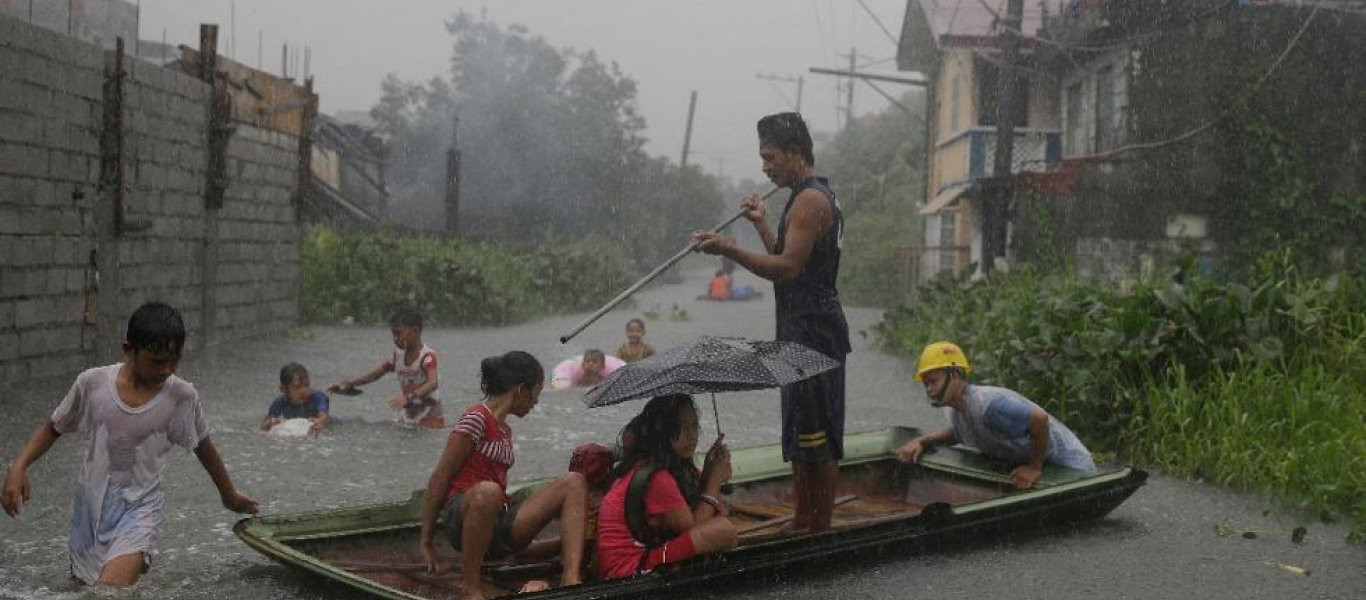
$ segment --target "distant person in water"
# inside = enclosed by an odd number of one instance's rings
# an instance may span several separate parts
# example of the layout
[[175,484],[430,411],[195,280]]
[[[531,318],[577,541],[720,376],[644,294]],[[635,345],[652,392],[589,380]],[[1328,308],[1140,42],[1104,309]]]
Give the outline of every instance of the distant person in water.
[[630,363],[645,359],[656,354],[656,349],[643,341],[646,333],[646,327],[644,321],[638,318],[632,318],[627,323],[625,327],[626,342],[617,349],[617,356],[625,362]]
[[308,370],[299,363],[290,363],[281,368],[279,377],[281,394],[270,405],[265,419],[261,425],[261,431],[268,431],[289,420],[302,418],[310,421],[309,433],[316,435],[324,432],[330,423],[329,408],[330,401],[327,395],[311,387]]
[[83,371],[49,419],[36,430],[8,468],[0,498],[5,513],[15,518],[31,496],[28,468],[44,454],[61,435],[80,432],[88,439],[72,505],[69,542],[71,575],[87,584],[116,587],[132,586],[148,571],[164,514],[163,476],[167,454],[174,444],[192,450],[218,490],[222,506],[237,513],[257,514],[258,502],[237,490],[209,434],[209,429],[195,386],[175,376],[186,336],[183,320],[175,308],[156,302],[141,305],[130,317],[122,346],[125,362]]
[[574,383],[577,386],[586,387],[595,385],[601,382],[603,378],[603,374],[606,364],[606,356],[601,350],[595,349],[586,349],[582,355],[581,364],[582,373]]
[[422,342],[423,318],[418,312],[408,309],[401,309],[390,317],[390,328],[395,349],[392,355],[374,369],[353,379],[347,379],[328,388],[330,392],[346,394],[353,391],[359,386],[373,382],[389,372],[395,373],[400,386],[400,393],[390,400],[390,404],[398,413],[398,421],[405,425],[427,428],[443,428],[445,424],[440,398],[437,353]]
[[898,450],[897,458],[903,462],[918,462],[926,449],[934,445],[962,442],[990,456],[1019,464],[1010,473],[1016,489],[1029,489],[1039,480],[1044,464],[1053,464],[1088,472],[1096,470],[1091,454],[1071,430],[1025,397],[1009,389],[968,384],[971,367],[965,355],[958,346],[949,342],[937,342],[925,346],[913,380],[923,383],[932,406],[951,408],[951,426],[909,441]]
[[[507,421],[509,416],[525,417],[536,405],[544,385],[545,373],[539,362],[527,352],[515,351],[482,360],[479,370],[484,399],[466,409],[452,430],[424,493],[419,544],[420,557],[430,573],[446,569],[435,545],[435,533],[441,531],[461,556],[462,598],[481,599],[481,568],[486,559],[503,559],[522,552],[548,523],[560,519],[562,570],[560,585],[580,584],[589,488],[583,475],[574,471],[561,475],[524,500],[514,503],[506,493],[509,469],[514,463],[513,433]],[[545,581],[531,581],[521,591],[539,591],[549,587]]]
[[729,300],[732,295],[732,278],[730,274],[723,270],[718,270],[711,279],[708,286],[708,298],[714,300]]

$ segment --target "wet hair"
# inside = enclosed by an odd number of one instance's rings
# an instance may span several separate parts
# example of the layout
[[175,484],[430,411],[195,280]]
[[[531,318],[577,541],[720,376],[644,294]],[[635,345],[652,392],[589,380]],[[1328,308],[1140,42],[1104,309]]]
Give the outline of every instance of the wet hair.
[[291,362],[282,367],[279,374],[280,384],[287,387],[293,384],[297,377],[308,377],[309,374],[306,368],[297,362]]
[[165,303],[157,302],[147,302],[136,309],[129,319],[125,339],[133,351],[144,350],[154,352],[168,352],[179,354],[183,349],[186,333],[184,322],[178,311]]
[[787,112],[765,116],[758,121],[757,128],[760,144],[767,144],[788,152],[799,152],[808,165],[814,166],[813,142],[807,127],[800,114],[795,112]]
[[585,360],[595,360],[599,362],[605,363],[606,358],[604,352],[598,349],[588,349],[583,352],[582,359]]
[[681,467],[696,468],[691,457],[679,457],[674,449],[674,442],[679,436],[682,426],[679,417],[682,406],[691,406],[696,410],[692,396],[687,394],[672,394],[652,398],[645,406],[621,431],[618,438],[618,454],[622,457],[614,472],[614,478],[622,476],[631,470],[637,462],[643,460],[673,471]]
[[643,320],[639,318],[633,318],[627,321],[626,327],[628,327],[632,324],[638,324],[641,328],[643,332],[646,328],[645,324]]
[[423,318],[421,314],[414,309],[403,308],[395,311],[390,317],[389,322],[391,328],[404,327],[414,327],[420,331],[423,327]]
[[499,395],[511,390],[520,385],[532,387],[544,380],[545,374],[543,367],[535,357],[525,351],[511,351],[499,356],[489,357],[482,360],[480,367],[481,389],[486,396],[490,397]]

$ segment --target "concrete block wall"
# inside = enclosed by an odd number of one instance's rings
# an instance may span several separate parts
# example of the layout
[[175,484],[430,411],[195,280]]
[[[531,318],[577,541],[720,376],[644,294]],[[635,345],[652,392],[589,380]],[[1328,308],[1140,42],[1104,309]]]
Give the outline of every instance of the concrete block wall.
[[111,242],[117,247],[118,298],[102,297],[102,301],[110,304],[104,318],[115,321],[148,300],[160,300],[178,308],[186,321],[191,349],[195,346],[197,337],[203,335],[201,309],[203,276],[202,261],[205,250],[205,207],[204,192],[207,168],[206,133],[210,88],[203,81],[144,62],[133,60],[125,62],[123,125],[124,215],[127,232]]
[[75,371],[83,367],[93,325],[85,319],[86,294],[93,271],[89,258],[94,247],[94,213],[99,175],[99,139],[102,120],[103,53],[97,48],[14,19],[0,16],[0,383]]
[[116,231],[111,207],[116,196],[110,187],[100,190],[102,144],[101,133],[105,126],[104,85],[114,61],[112,53],[16,19],[0,16],[0,383],[71,373],[115,360],[128,314],[145,300],[161,300],[179,308],[186,320],[192,350],[205,340],[217,342],[285,330],[297,320],[299,231],[293,199],[297,180],[299,138],[238,123],[228,143],[228,186],[221,208],[206,207],[210,86],[192,77],[135,60],[126,61],[123,103],[124,230]]
[[299,230],[293,193],[298,180],[298,138],[288,134],[240,125],[229,141],[227,169],[231,182],[226,191],[223,207],[219,211],[215,326],[225,339],[287,331],[297,320],[299,288]]

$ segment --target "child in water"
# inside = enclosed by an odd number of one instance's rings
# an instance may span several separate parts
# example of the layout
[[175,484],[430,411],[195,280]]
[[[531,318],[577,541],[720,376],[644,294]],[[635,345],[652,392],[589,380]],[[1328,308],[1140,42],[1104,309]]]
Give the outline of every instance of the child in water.
[[592,386],[601,382],[603,378],[602,374],[606,363],[606,359],[605,355],[601,350],[595,349],[588,349],[583,353],[581,365],[582,374],[573,384],[583,387]]
[[625,329],[627,341],[619,347],[616,355],[626,363],[635,362],[652,356],[657,353],[654,348],[642,341],[646,331],[644,322],[638,318],[632,318],[627,323]]
[[280,395],[269,406],[267,415],[261,426],[263,432],[268,431],[290,419],[301,418],[307,419],[311,422],[308,433],[316,435],[322,433],[327,427],[330,421],[329,412],[329,399],[327,395],[311,388],[308,370],[298,363],[289,363],[280,370]]
[[224,507],[237,513],[257,514],[258,502],[237,490],[212,440],[200,399],[193,385],[175,376],[185,340],[185,325],[179,313],[168,305],[153,302],[142,305],[130,317],[122,346],[124,362],[83,371],[51,416],[40,425],[8,468],[0,498],[5,513],[16,518],[31,494],[28,470],[62,434],[79,433],[85,437],[84,463],[78,475],[70,526],[70,574],[86,584],[113,587],[132,587],[149,568],[165,511],[163,481],[167,455],[175,445],[192,450],[216,487]]
[[394,372],[400,384],[400,394],[391,399],[390,404],[393,408],[400,411],[399,420],[401,424],[426,428],[443,428],[445,424],[439,394],[439,382],[437,366],[437,354],[422,342],[423,318],[417,311],[404,309],[396,312],[390,319],[392,339],[397,350],[377,368],[354,379],[345,380],[328,388],[331,392],[344,394],[353,392],[357,386],[373,382],[389,372]]

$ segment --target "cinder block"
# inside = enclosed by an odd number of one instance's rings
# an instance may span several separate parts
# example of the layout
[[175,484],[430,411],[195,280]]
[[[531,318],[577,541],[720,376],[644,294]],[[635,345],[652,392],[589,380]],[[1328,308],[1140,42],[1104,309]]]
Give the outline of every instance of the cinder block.
[[0,328],[0,363],[8,362],[16,360],[19,355],[19,337],[18,333],[5,331]]
[[44,141],[43,122],[34,118],[30,115],[23,114],[13,110],[0,109],[0,141],[38,145]]
[[48,177],[69,182],[85,182],[89,172],[89,165],[90,157],[84,154],[60,150],[52,150],[50,153]]
[[[45,176],[48,168],[48,150],[36,147],[0,141],[0,174],[8,174],[31,177]],[[1,231],[4,226],[0,225]]]

